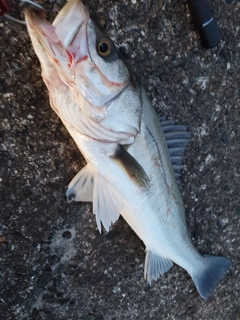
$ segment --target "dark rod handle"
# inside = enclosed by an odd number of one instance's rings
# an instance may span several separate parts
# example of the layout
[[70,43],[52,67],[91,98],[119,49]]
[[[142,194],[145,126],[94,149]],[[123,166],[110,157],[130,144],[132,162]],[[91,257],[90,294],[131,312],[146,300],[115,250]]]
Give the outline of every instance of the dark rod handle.
[[194,23],[199,32],[201,38],[202,44],[205,48],[212,48],[218,45],[222,39],[222,36],[219,28],[212,14],[212,11],[209,4],[208,0],[187,0],[187,3],[189,7],[193,20]]

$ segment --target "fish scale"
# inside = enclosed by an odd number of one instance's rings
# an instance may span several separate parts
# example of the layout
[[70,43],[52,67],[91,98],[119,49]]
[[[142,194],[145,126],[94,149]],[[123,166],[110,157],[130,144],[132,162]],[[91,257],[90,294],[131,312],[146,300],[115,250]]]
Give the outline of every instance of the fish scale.
[[200,254],[192,243],[187,230],[184,205],[176,180],[180,173],[183,154],[191,135],[185,126],[176,126],[173,120],[168,120],[164,117],[158,118],[143,88],[138,83],[129,66],[108,36],[94,25],[85,6],[78,0],[70,0],[60,12],[51,26],[40,12],[29,8],[24,10],[29,34],[42,66],[42,76],[49,90],[51,106],[61,119],[88,163],[74,178],[69,185],[67,192],[68,199],[79,201],[93,201],[93,209],[99,231],[104,227],[107,231],[121,215],[145,244],[146,252],[144,276],[150,284],[171,268],[174,262],[186,270],[192,278],[201,297],[205,299],[209,298],[232,264],[228,258]]

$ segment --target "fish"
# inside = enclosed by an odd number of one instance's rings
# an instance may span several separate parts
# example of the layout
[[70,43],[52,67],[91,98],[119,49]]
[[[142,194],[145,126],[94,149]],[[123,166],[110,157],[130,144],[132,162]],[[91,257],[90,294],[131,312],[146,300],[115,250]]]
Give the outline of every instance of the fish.
[[171,268],[174,263],[186,270],[191,277],[201,297],[206,300],[213,295],[216,288],[231,266],[231,262],[228,258],[198,253],[190,238],[187,227],[184,204],[179,189],[177,181],[181,169],[183,154],[191,135],[186,126],[176,125],[173,120],[168,120],[164,117],[159,119],[144,89],[133,72],[129,64],[108,35],[97,26],[90,17],[89,11],[80,0],[70,0],[59,12],[52,24],[47,21],[45,13],[30,7],[24,9],[25,18],[29,35],[42,69],[42,77],[48,89],[51,107],[61,119],[87,163],[77,174],[69,184],[66,195],[69,200],[80,201],[89,201],[93,203],[93,212],[99,232],[104,227],[107,232],[121,215],[147,247],[144,266],[144,277],[150,285]]

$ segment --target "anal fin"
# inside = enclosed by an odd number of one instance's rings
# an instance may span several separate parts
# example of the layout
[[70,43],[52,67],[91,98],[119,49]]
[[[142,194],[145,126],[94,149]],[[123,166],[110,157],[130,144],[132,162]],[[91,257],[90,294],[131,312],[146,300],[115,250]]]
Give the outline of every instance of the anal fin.
[[151,286],[151,280],[156,280],[162,275],[170,269],[173,265],[172,261],[169,259],[164,258],[156,254],[149,250],[146,250],[145,264],[144,271],[144,277]]

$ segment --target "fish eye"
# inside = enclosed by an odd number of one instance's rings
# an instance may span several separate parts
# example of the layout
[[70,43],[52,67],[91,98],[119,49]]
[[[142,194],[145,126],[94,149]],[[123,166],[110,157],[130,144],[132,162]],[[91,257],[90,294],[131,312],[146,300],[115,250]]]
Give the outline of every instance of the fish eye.
[[102,56],[106,57],[106,56],[110,55],[111,51],[111,43],[110,39],[106,38],[102,38],[99,42],[97,46],[97,50],[99,55]]

